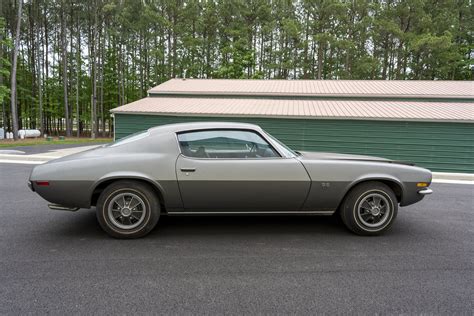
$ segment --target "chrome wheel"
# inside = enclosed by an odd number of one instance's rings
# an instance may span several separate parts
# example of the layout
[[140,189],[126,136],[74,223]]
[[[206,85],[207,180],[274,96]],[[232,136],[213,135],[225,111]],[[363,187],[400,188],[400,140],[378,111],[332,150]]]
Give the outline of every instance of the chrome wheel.
[[377,193],[370,193],[362,198],[357,205],[357,215],[360,222],[365,226],[372,228],[376,228],[381,226],[385,224],[390,217],[391,209],[391,204],[387,198],[383,194]]
[[108,208],[108,217],[111,223],[115,226],[121,229],[128,230],[133,229],[139,226],[145,219],[147,210],[146,205],[142,198],[136,194],[129,192],[121,193],[113,197],[110,202]]

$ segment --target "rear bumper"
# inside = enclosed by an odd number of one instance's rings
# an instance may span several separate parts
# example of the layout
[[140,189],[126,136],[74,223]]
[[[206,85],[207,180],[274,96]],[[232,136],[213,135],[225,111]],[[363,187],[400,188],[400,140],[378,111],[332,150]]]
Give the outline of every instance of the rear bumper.
[[38,185],[36,180],[30,181],[27,184],[30,189],[46,200],[53,204],[68,208],[89,208],[90,204],[92,181],[49,181],[47,186]]

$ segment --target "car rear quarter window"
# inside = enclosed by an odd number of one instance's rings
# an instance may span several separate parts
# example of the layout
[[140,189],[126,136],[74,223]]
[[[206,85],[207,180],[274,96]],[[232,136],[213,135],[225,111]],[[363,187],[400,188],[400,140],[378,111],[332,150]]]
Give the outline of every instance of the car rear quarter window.
[[280,156],[271,145],[256,132],[243,130],[205,130],[201,131],[186,132],[178,134],[178,140],[182,154],[189,157],[203,158],[238,159],[272,158]]

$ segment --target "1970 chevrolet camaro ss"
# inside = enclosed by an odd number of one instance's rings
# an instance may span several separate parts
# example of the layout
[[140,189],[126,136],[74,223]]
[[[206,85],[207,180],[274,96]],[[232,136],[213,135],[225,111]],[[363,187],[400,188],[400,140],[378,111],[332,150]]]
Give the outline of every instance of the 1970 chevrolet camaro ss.
[[95,206],[98,220],[102,228],[111,236],[121,238],[134,238],[144,236],[154,228],[161,215],[230,214],[305,214],[328,215],[339,213],[344,223],[352,232],[362,235],[377,235],[387,230],[392,224],[397,215],[398,207],[414,204],[433,191],[429,188],[432,178],[431,171],[410,164],[376,157],[316,152],[301,152],[293,151],[256,125],[221,122],[175,124],[159,126],[91,150],[57,159],[34,168],[29,178],[29,187],[51,203],[49,208],[61,210],[74,210]]

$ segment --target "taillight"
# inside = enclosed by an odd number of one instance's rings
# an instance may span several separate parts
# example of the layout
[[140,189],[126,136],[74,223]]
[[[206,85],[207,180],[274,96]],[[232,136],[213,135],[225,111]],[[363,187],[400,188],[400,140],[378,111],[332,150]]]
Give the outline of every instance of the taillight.
[[49,184],[49,181],[35,181],[36,185],[41,186],[49,186],[50,182]]

